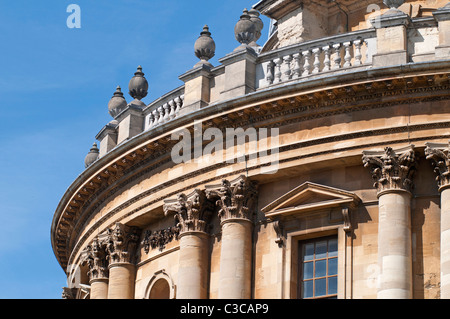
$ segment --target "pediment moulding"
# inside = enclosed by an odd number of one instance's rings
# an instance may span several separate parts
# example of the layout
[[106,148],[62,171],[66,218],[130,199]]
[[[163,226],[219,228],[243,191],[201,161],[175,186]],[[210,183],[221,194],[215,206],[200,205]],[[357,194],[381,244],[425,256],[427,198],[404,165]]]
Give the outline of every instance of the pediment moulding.
[[[267,100],[257,95],[247,97],[245,101],[237,99],[236,103],[223,105],[219,108],[207,108],[198,113],[198,119],[205,117],[209,119],[204,122],[204,127],[228,127],[232,125],[238,127],[245,127],[249,125],[255,125],[260,121],[270,121],[274,127],[319,117],[323,117],[355,111],[386,107],[393,105],[450,98],[450,73],[428,74],[421,74],[406,76],[396,79],[374,80],[370,82],[360,82],[350,85],[343,85],[317,90],[302,89],[295,94],[290,90],[276,99]],[[169,135],[162,135],[158,132],[148,131],[109,153],[88,167],[67,191],[55,215],[52,228],[52,239],[55,253],[62,264],[67,264],[72,247],[67,238],[67,234],[74,231],[89,217],[91,212],[118,189],[144,173],[143,166],[147,167],[146,172],[161,164],[165,157],[169,160],[170,149],[173,145]],[[174,122],[173,125],[187,125],[186,128],[192,129],[193,116],[183,122]],[[214,116],[220,108],[223,112]],[[156,159],[159,164],[151,165]],[[287,88],[278,88],[279,91]]]
[[286,240],[284,225],[287,220],[294,218],[305,218],[319,212],[327,212],[331,216],[332,212],[336,211],[340,212],[342,227],[345,232],[350,232],[354,229],[351,220],[351,215],[361,202],[361,200],[355,193],[332,187],[309,182],[306,182],[286,193],[261,209],[266,219],[272,223],[277,236],[276,243],[281,247],[285,244]]

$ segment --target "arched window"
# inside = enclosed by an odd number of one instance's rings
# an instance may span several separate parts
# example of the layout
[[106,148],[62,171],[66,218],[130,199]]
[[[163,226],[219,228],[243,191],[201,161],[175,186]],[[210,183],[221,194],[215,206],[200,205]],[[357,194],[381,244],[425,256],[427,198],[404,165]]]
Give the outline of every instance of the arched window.
[[170,276],[166,273],[164,269],[155,273],[149,282],[145,291],[145,295],[147,299],[175,299],[175,286]]
[[169,284],[166,279],[162,278],[160,278],[155,282],[151,288],[149,296],[149,299],[170,299],[170,288]]

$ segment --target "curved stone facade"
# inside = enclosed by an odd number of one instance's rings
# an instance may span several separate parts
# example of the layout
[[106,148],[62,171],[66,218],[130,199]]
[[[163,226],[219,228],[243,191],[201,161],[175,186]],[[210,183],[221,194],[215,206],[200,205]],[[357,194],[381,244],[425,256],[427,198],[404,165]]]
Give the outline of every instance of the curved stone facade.
[[[317,11],[316,4],[286,0],[263,0],[253,7],[276,21],[278,29],[263,47],[250,39],[222,59],[219,66],[201,63],[179,77],[185,84],[148,105],[140,105],[148,85],[98,133],[99,153],[95,160],[90,153],[86,169],[69,187],[57,207],[51,228],[52,244],[56,257],[70,279],[77,277],[78,286],[65,288],[64,297],[112,298],[323,298],[446,298],[450,295],[448,253],[449,162],[450,118],[450,5],[445,2],[408,1],[399,7],[389,9],[379,1],[380,13],[367,25],[368,14],[361,1],[340,1],[349,18],[345,30],[337,34],[328,27],[311,31],[307,40],[293,28],[288,46],[283,42],[293,18]],[[332,22],[338,9],[329,4],[327,11]],[[140,66],[136,76],[144,77]]]

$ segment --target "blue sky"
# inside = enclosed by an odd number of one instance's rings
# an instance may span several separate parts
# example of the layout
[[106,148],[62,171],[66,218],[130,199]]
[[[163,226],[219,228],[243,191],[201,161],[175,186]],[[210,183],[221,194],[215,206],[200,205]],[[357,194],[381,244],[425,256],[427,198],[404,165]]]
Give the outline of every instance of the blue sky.
[[[25,0],[0,0],[0,146],[0,220],[2,224],[0,235],[0,298],[35,299],[61,299],[62,287],[67,285],[65,275],[53,254],[50,242],[50,230],[52,218],[59,201],[68,187],[84,169],[84,159],[100,129],[112,119],[107,110],[107,105],[118,84],[127,93],[128,84],[138,65],[142,66],[149,84],[149,93],[144,102],[149,103],[183,83],[177,77],[191,68],[198,61],[193,52],[193,46],[204,24],[208,24],[216,45],[216,55],[211,61],[213,65],[218,65],[218,60],[239,45],[234,36],[234,26],[245,7],[249,9],[258,1],[236,0],[217,1],[195,0],[168,0],[164,1],[144,0],[47,0],[43,1]],[[70,14],[65,11],[71,3],[81,6],[81,29],[70,29],[65,22]],[[259,44],[263,44],[267,37],[269,21],[263,17],[265,25]],[[128,102],[133,100],[126,94]]]

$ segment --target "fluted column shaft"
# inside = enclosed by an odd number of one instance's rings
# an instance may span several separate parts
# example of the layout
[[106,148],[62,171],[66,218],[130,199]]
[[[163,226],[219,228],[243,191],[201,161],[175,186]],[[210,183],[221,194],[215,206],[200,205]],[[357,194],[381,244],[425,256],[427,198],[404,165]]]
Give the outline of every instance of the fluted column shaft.
[[411,228],[411,197],[412,180],[416,165],[414,146],[411,145],[402,149],[394,150],[388,146],[383,152],[377,152],[365,151],[363,158],[364,166],[370,169],[378,192],[379,209],[378,242],[378,257],[379,275],[377,299],[409,299],[413,297],[412,263]]

